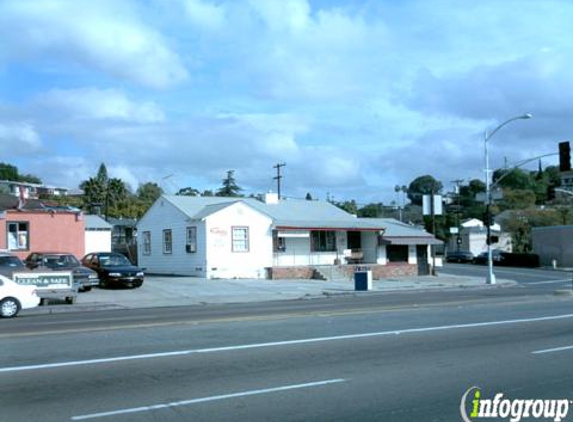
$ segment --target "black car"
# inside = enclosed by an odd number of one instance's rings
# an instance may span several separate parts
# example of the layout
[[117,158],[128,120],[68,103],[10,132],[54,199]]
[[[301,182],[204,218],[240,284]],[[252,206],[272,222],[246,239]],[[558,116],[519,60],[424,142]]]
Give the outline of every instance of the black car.
[[11,279],[13,272],[21,271],[25,269],[25,267],[21,260],[16,256],[9,253],[0,253],[0,275],[6,276]]
[[50,252],[32,252],[24,261],[27,268],[35,270],[45,268],[55,271],[70,271],[73,275],[74,285],[80,291],[90,291],[93,286],[99,285],[98,273],[82,265],[74,255],[70,253]]
[[82,260],[82,264],[87,267],[92,269],[98,273],[100,281],[100,287],[112,287],[116,286],[127,287],[139,287],[143,284],[144,278],[144,273],[142,269],[132,264],[124,255],[118,253],[102,252],[97,253],[91,253],[85,256]]
[[446,261],[448,262],[467,263],[473,262],[474,258],[473,254],[471,252],[467,251],[456,251],[454,252],[449,252],[446,257]]
[[[498,250],[492,250],[492,261],[494,265],[499,265],[504,261],[504,257],[502,252]],[[487,252],[483,252],[474,258],[473,263],[476,264],[486,265],[488,262],[488,256]]]

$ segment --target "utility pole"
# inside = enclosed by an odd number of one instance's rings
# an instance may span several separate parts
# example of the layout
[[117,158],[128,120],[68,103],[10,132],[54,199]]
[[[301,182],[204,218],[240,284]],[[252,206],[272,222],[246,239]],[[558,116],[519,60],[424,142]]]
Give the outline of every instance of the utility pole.
[[460,224],[459,217],[461,210],[461,202],[460,204],[461,196],[460,187],[464,180],[462,179],[457,179],[452,181],[456,186],[455,190],[457,202],[457,206],[455,214],[456,218],[456,225],[457,229],[456,240],[456,249],[459,253],[460,249],[461,240],[460,233]]
[[281,168],[286,166],[286,164],[284,163],[278,163],[272,168],[276,168],[277,172],[277,176],[276,176],[272,179],[277,180],[277,188],[278,198],[280,201],[281,197],[281,180],[283,176],[281,176]]

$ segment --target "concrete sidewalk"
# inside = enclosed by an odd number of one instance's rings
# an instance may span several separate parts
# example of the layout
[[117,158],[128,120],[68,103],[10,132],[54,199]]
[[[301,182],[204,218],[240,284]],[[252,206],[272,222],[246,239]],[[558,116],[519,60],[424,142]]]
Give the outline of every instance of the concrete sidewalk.
[[358,295],[379,294],[383,292],[467,288],[509,286],[516,283],[508,280],[498,280],[497,286],[486,286],[483,278],[442,275],[436,277],[430,276],[399,279],[373,280],[373,291],[365,292],[355,292],[353,281],[287,280],[236,279],[231,280],[221,279],[212,280],[190,277],[168,277],[148,276],[140,289],[115,289],[111,290],[95,288],[90,292],[79,294],[76,305],[68,305],[64,303],[56,303],[21,312],[28,314],[41,314],[100,310],[184,306],[210,304],[235,303],[309,299],[339,295]]

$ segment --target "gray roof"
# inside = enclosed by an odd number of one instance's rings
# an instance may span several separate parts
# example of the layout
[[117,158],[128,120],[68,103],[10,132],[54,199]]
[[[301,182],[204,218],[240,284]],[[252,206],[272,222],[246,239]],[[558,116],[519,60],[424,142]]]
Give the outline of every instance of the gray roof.
[[112,226],[103,219],[97,215],[85,215],[84,218],[85,224],[85,228],[88,230],[104,230],[106,229],[111,230]]
[[432,234],[420,228],[404,223],[392,218],[364,218],[360,220],[366,220],[371,222],[375,222],[386,227],[383,237],[387,238],[398,237],[424,237],[433,238]]
[[328,202],[291,199],[281,201],[277,204],[267,204],[259,200],[252,198],[199,197],[179,196],[163,196],[170,202],[192,219],[202,219],[218,211],[238,202],[242,202],[271,218],[275,227],[286,229],[331,229],[382,230],[385,226],[378,221],[367,221],[367,219],[359,219]]

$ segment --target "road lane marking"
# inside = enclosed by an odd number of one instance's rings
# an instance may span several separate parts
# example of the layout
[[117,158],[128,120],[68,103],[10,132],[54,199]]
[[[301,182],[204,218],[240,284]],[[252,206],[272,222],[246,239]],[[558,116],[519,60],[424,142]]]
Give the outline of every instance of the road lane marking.
[[541,350],[530,352],[533,354],[542,354],[556,352],[564,351],[573,349],[573,346],[567,346],[563,347],[553,348]]
[[42,364],[8,367],[0,368],[0,373],[15,372],[76,366],[100,364],[135,360],[180,356],[193,354],[212,353],[272,347],[286,346],[333,341],[358,339],[409,334],[423,333],[458,329],[477,328],[493,326],[511,325],[535,322],[560,320],[573,318],[573,314],[558,315],[543,317],[508,320],[438,326],[365,333],[313,338],[291,340],[249,344],[185,350],[113,357]]
[[162,409],[184,406],[201,403],[249,396],[266,394],[292,390],[305,388],[318,387],[333,384],[345,382],[345,379],[332,379],[301,384],[288,385],[272,388],[246,391],[228,394],[192,399],[183,401],[166,403],[132,408],[121,409],[113,411],[74,416],[70,420],[84,420],[100,418],[125,414],[129,414],[145,412]]
[[530,285],[535,285],[552,284],[563,283],[567,282],[571,283],[572,282],[572,278],[567,278],[563,279],[549,280],[544,281],[530,282],[526,282],[523,284]]

